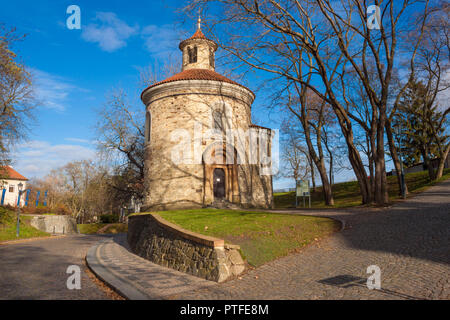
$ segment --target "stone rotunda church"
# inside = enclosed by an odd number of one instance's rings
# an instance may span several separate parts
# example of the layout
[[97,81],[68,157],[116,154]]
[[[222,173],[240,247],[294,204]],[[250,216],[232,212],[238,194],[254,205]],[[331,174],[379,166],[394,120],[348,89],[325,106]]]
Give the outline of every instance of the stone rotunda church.
[[142,92],[141,98],[146,107],[145,188],[145,196],[143,210],[164,210],[198,208],[210,206],[226,207],[232,204],[247,208],[254,207],[271,208],[273,204],[271,165],[271,142],[274,134],[272,130],[251,123],[251,106],[256,96],[251,90],[215,72],[215,55],[218,45],[203,34],[199,18],[198,28],[192,37],[181,42],[178,47],[182,52],[182,72],[150,86]]

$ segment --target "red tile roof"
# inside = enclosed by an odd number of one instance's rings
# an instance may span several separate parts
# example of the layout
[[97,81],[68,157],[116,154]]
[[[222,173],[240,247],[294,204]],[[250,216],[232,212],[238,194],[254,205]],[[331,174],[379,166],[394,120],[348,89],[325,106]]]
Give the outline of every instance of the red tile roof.
[[179,46],[180,50],[183,50],[183,48],[186,44],[188,42],[191,40],[195,40],[199,39],[201,40],[205,40],[212,43],[215,51],[218,47],[217,43],[212,40],[207,38],[200,29],[196,29],[198,30],[189,38],[180,42]]
[[251,90],[242,85],[241,85],[234,81],[229,79],[224,76],[219,74],[214,71],[206,69],[187,69],[177,74],[162,81],[156,83],[150,86],[144,90],[142,94],[148,89],[156,86],[162,84],[170,82],[185,80],[206,80],[219,81],[228,83],[240,86],[248,90],[253,93]]
[[20,174],[11,167],[9,166],[0,166],[0,178],[4,179],[8,179],[21,180],[28,181],[28,179],[22,175]]
[[202,29],[196,29],[198,30],[194,33],[195,34],[188,39],[188,40],[195,39],[206,39],[208,40],[201,30]]

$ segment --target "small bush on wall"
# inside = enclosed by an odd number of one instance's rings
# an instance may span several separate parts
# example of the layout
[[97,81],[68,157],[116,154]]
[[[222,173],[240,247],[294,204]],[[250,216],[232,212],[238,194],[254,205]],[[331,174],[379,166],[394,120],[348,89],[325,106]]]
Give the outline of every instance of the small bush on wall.
[[[54,207],[44,206],[41,204],[36,207],[35,205],[30,205],[26,207],[21,207],[21,212],[25,214],[46,214],[67,215],[71,215],[71,213],[69,209],[63,204],[58,204]],[[12,211],[16,211],[17,207],[9,205],[2,206],[7,209]]]
[[100,216],[100,222],[103,223],[118,223],[119,221],[119,217],[118,215],[110,214],[104,214]]

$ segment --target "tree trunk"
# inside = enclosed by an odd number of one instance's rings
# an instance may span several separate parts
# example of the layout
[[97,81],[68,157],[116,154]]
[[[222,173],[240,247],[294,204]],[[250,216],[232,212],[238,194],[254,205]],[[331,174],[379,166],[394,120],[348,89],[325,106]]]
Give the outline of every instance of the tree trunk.
[[313,191],[315,194],[316,190],[315,173],[314,163],[313,162],[310,156],[309,155],[308,159],[311,170],[311,175]]
[[440,158],[438,168],[436,175],[436,179],[440,179],[442,176],[446,161],[450,151],[450,144],[449,144],[444,151],[440,156]]
[[[307,143],[309,154],[317,168],[322,182],[322,187],[325,203],[327,205],[334,205],[334,201],[325,165],[323,157],[319,158],[316,152],[312,143],[309,130],[309,126],[307,123],[303,123],[303,126],[305,134],[305,139]],[[317,139],[321,139],[318,136]]]
[[333,166],[333,158],[332,153],[329,154],[330,158],[329,165],[330,166],[329,171],[329,179],[331,186],[332,187],[334,183]]
[[362,161],[359,152],[355,146],[353,140],[353,132],[351,127],[351,123],[344,120],[343,116],[337,112],[335,112],[337,117],[344,137],[347,145],[348,151],[348,157],[353,170],[358,182],[360,189],[362,200],[362,204],[370,204],[372,201],[372,191],[363,162]]
[[384,139],[384,135],[386,118],[384,110],[380,110],[380,119],[377,124],[376,137],[376,150],[374,158],[375,160],[375,186],[374,195],[376,204],[382,206],[388,204],[389,201],[387,181],[385,165]]
[[[397,148],[396,148],[393,134],[391,124],[389,119],[387,119],[386,124],[386,134],[387,136],[390,153],[393,161],[396,173],[397,182],[399,187],[399,191],[400,195],[402,190],[401,167],[400,159],[398,155]],[[409,194],[408,193],[408,188],[405,181],[404,185],[405,187],[405,195]]]
[[313,171],[312,176],[312,180],[313,192],[316,192],[316,188],[315,175]]
[[373,129],[369,131],[368,136],[368,140],[369,160],[369,166],[370,182],[371,190],[375,190],[375,181],[376,183],[375,176],[375,161],[374,157],[376,153],[376,142],[374,133],[374,129]]
[[424,164],[426,167],[427,168],[430,181],[436,180],[435,179],[435,175],[434,170],[431,163],[430,159],[429,159],[427,150],[424,150],[422,153],[423,161],[424,159]]

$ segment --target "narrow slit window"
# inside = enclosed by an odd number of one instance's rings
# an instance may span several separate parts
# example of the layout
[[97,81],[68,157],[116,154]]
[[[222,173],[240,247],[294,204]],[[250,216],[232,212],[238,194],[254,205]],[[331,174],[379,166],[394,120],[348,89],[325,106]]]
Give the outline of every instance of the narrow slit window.
[[211,67],[214,67],[214,52],[212,48],[211,47],[209,54],[209,63]]
[[149,141],[150,143],[151,129],[151,116],[150,112],[147,112],[146,115],[146,127],[145,134],[147,144]]
[[213,129],[219,130],[223,132],[224,132],[225,128],[224,127],[224,122],[223,112],[219,110],[214,110],[213,113]]

